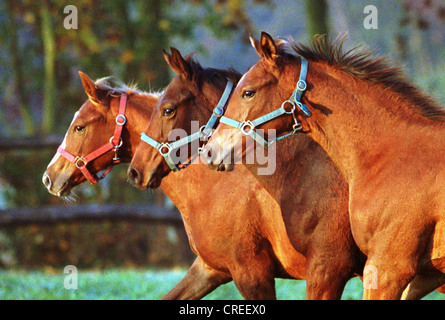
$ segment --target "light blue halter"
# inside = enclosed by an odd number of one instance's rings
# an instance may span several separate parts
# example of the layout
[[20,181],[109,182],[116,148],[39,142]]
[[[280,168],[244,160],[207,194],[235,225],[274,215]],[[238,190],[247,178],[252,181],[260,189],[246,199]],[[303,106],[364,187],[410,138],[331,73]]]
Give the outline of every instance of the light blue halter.
[[[295,134],[303,128],[297,120],[294,112],[297,106],[308,116],[312,116],[307,106],[300,101],[303,94],[307,87],[306,79],[308,68],[308,61],[303,57],[301,57],[301,65],[300,76],[296,88],[290,98],[282,103],[281,107],[278,109],[260,117],[252,121],[248,120],[241,122],[222,116],[219,122],[239,129],[246,135],[248,135],[264,147],[267,148],[273,143]],[[254,129],[258,126],[284,114],[292,114],[294,121],[292,128],[293,132],[278,137],[271,141],[267,141],[259,134]],[[286,104],[290,104],[292,108],[288,112],[285,108]]]
[[203,137],[208,138],[211,134],[214,127],[217,121],[224,113],[224,108],[227,102],[232,90],[233,86],[233,82],[229,79],[227,79],[227,83],[224,91],[217,105],[214,109],[212,114],[206,125],[201,127],[199,131],[171,143],[165,142],[159,142],[146,135],[145,133],[141,133],[141,140],[145,142],[156,149],[164,158],[166,162],[172,171],[176,172],[180,170],[180,169],[174,162],[171,156],[171,152],[180,148],[183,146],[188,144]]

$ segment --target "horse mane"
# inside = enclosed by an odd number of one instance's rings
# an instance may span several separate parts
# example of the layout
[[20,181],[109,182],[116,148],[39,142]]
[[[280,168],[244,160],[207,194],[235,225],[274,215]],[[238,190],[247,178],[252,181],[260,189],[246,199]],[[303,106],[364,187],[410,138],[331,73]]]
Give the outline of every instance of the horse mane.
[[199,89],[201,89],[202,85],[206,82],[213,84],[216,86],[225,87],[227,80],[227,78],[231,80],[236,84],[240,79],[242,75],[234,69],[230,67],[227,69],[203,68],[200,63],[195,60],[190,55],[187,57],[187,61],[191,67],[193,76],[192,80],[197,84]]
[[411,103],[416,112],[430,119],[438,121],[445,121],[445,109],[416,86],[410,83],[402,67],[394,65],[388,57],[374,55],[375,51],[367,49],[362,46],[355,47],[347,51],[343,51],[343,45],[348,36],[344,35],[340,36],[333,40],[324,35],[318,35],[313,38],[311,45],[298,43],[291,39],[277,39],[275,40],[279,54],[288,57],[295,54],[302,56],[311,61],[322,61],[348,74],[364,80],[371,83],[381,84],[389,88]]
[[139,95],[153,95],[159,97],[162,93],[162,91],[147,92],[139,90],[137,84],[135,83],[126,84],[118,80],[111,76],[102,78],[95,80],[95,85],[97,89],[106,91],[108,95],[120,97],[123,94],[130,95],[134,94]]

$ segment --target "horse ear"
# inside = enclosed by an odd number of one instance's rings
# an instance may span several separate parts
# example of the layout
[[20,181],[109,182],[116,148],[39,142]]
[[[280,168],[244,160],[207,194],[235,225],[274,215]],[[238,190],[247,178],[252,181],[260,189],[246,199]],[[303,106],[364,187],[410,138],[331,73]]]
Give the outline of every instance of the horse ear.
[[97,89],[95,83],[84,73],[80,71],[78,73],[81,79],[83,87],[90,101],[96,104],[102,104],[102,103],[104,99],[104,95],[101,91]]
[[193,52],[191,53],[190,53],[184,58],[186,62],[189,62],[192,58],[192,57],[194,54],[194,52]]
[[182,77],[185,79],[191,79],[192,77],[192,69],[189,63],[184,59],[179,51],[175,48],[172,47],[170,48],[172,53],[170,56],[165,50],[163,50],[164,54],[164,57],[166,61],[172,69],[177,75]]
[[259,41],[252,36],[252,34],[250,34],[249,39],[252,46],[260,57],[263,57],[263,54],[261,46]]
[[277,49],[274,42],[273,38],[267,33],[266,32],[262,32],[261,34],[260,45],[262,53],[262,57],[272,62],[273,62],[278,55],[277,53]]

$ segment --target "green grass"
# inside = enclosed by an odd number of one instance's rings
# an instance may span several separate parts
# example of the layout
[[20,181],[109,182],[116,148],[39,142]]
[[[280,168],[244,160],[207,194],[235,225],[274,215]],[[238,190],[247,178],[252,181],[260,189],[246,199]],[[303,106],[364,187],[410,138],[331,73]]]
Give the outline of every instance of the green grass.
[[[177,283],[185,274],[186,270],[161,270],[127,270],[87,271],[78,270],[78,290],[68,290],[64,288],[64,280],[67,274],[63,274],[61,269],[60,274],[47,273],[40,271],[0,271],[0,299],[37,299],[41,300],[48,299],[102,300],[115,299],[158,299]],[[277,298],[283,300],[298,300],[305,299],[305,281],[276,279]],[[226,299],[231,300],[243,299],[232,282],[220,287],[206,297],[206,300]],[[356,278],[348,282],[343,295],[343,299],[362,299],[362,282]],[[425,299],[445,300],[445,295],[435,292],[428,295]]]

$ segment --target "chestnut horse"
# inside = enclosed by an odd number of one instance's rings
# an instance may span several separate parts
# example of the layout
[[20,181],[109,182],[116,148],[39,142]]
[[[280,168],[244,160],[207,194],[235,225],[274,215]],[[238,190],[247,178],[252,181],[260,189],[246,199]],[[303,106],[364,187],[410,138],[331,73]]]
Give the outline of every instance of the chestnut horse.
[[[203,167],[190,168],[164,178],[161,185],[162,189],[180,210],[191,247],[198,257],[183,279],[162,298],[165,299],[200,299],[221,285],[233,279],[242,296],[249,299],[275,299],[274,277],[303,279],[305,275],[305,258],[296,251],[289,241],[279,208],[270,196],[248,172],[241,171],[242,181],[238,174],[226,175],[209,171],[203,164]],[[93,82],[84,74],[80,73],[84,89],[89,98],[80,109],[69,128],[61,147],[74,156],[85,156],[91,154],[103,145],[107,145],[116,130],[117,122],[124,124],[121,136],[122,140],[121,145],[116,154],[111,150],[92,161],[88,161],[86,167],[92,176],[112,166],[116,155],[125,163],[129,163],[140,140],[140,133],[146,128],[159,96],[155,94],[145,94],[128,88],[116,89],[107,86],[103,81]],[[85,176],[74,163],[57,153],[44,174],[43,181],[49,192],[58,196],[67,196],[72,188],[86,180]],[[127,100],[125,113],[126,123],[120,115],[119,109],[124,94]],[[218,99],[216,89],[211,101]],[[82,167],[85,162],[79,161],[78,166]],[[277,215],[272,217],[271,212]]]
[[[233,93],[226,112],[225,124],[220,124],[206,147],[214,151],[209,164],[218,168],[241,140],[242,133],[231,125],[241,128],[243,123],[248,123],[248,128],[243,128],[246,134],[254,136],[255,123],[265,131],[266,141],[271,128],[278,136],[296,127],[320,144],[326,151],[343,174],[349,186],[349,210],[352,232],[357,245],[368,256],[364,272],[364,299],[399,299],[410,281],[416,277],[413,284],[423,286],[421,291],[429,292],[443,284],[445,279],[445,112],[442,108],[404,79],[400,69],[392,66],[386,59],[370,56],[370,52],[353,50],[346,53],[342,51],[342,40],[331,42],[322,37],[316,38],[313,46],[307,46],[288,40],[274,40],[266,33],[262,33],[260,41],[252,43],[261,59],[245,74]],[[289,113],[259,121],[262,116],[280,108]],[[231,146],[222,151],[221,145]]]
[[[282,159],[277,159],[277,170],[288,170],[289,175],[300,175],[300,180],[290,180],[285,177],[280,180],[262,187],[255,181],[255,186],[244,183],[251,180],[252,174],[242,165],[235,171],[217,177],[221,179],[219,196],[211,197],[207,193],[210,186],[204,176],[211,177],[206,166],[197,159],[185,169],[178,171],[200,176],[190,187],[200,196],[207,198],[209,203],[217,202],[222,206],[233,206],[233,201],[248,191],[258,194],[267,190],[274,198],[264,199],[274,205],[274,210],[263,211],[262,216],[268,224],[254,226],[260,233],[266,226],[272,234],[280,234],[282,230],[271,227],[272,221],[284,221],[289,238],[293,245],[307,260],[306,267],[307,295],[308,299],[339,299],[346,283],[355,273],[362,270],[365,259],[354,243],[349,225],[347,185],[336,168],[323,150],[309,138],[301,136],[294,145],[290,144],[280,146],[279,151],[287,150],[289,158],[299,156],[296,166],[285,168]],[[168,86],[160,98],[144,135],[159,142],[172,141],[169,137],[172,130],[184,129],[189,135],[192,121],[199,121],[199,125],[205,124],[212,114],[213,109],[223,92],[227,82],[227,77],[232,78],[230,71],[202,68],[199,63],[190,58],[184,59],[176,49],[172,48],[172,54],[164,53],[166,60],[177,76]],[[128,171],[130,177],[139,188],[156,187],[162,181],[162,177],[176,177],[177,173],[172,171],[158,150],[147,143],[141,142],[137,148]],[[235,223],[247,229],[253,226],[240,215]],[[225,239],[225,235],[221,232],[212,236]],[[190,151],[189,159],[197,152],[196,148]],[[229,190],[233,195],[228,194],[225,190]]]

